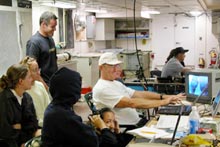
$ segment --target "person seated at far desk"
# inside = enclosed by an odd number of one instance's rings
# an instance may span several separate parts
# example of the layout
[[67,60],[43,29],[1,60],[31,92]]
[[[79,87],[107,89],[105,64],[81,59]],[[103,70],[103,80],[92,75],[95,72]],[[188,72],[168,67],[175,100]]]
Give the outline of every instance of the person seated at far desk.
[[122,62],[118,60],[116,55],[113,53],[105,53],[100,56],[99,62],[99,67],[101,76],[96,84],[93,89],[93,99],[96,105],[97,109],[102,109],[100,108],[106,107],[110,108],[115,112],[116,118],[119,122],[119,124],[124,124],[135,125],[139,127],[145,125],[147,121],[146,118],[141,119],[135,108],[145,109],[158,107],[164,105],[171,103],[177,103],[185,96],[179,95],[165,95],[157,94],[152,92],[144,91],[136,91],[132,89],[127,87],[121,83],[115,80],[115,73],[120,66]]
[[31,89],[26,91],[31,95],[36,111],[38,122],[39,129],[40,128],[42,128],[43,122],[43,118],[44,112],[46,108],[50,102],[49,94],[48,94],[46,89],[43,84],[38,80],[41,79],[40,72],[37,61],[35,59],[28,56],[25,56],[20,63],[28,66],[31,74],[32,80],[33,78]]
[[[81,96],[81,77],[79,73],[71,70],[65,67],[63,67],[53,74],[50,80],[50,86],[49,90],[53,99],[46,109],[44,114],[44,118],[42,132],[42,143],[43,147],[76,147],[74,146],[83,147],[98,147],[99,143],[98,138],[95,131],[91,126],[87,125],[82,122],[82,118],[76,114],[73,109],[73,105],[78,101]],[[96,126],[105,134],[106,125],[100,121],[95,121],[97,122]],[[111,138],[108,139],[111,141]]]
[[187,50],[186,50],[181,47],[176,47],[178,48],[173,49],[170,54],[170,55],[167,60],[168,60],[166,64],[164,66],[162,70],[161,78],[162,77],[180,77],[182,72],[183,73],[184,73],[190,70],[190,69],[183,66],[184,64],[183,62],[185,58],[185,53],[189,51]]
[[[121,133],[120,130],[119,125],[116,119],[115,120],[115,115],[113,111],[109,108],[105,107],[106,108],[102,108],[99,112],[100,115],[94,116],[90,116],[89,118],[92,123],[95,124],[95,121],[99,120],[97,119],[102,119],[107,127],[108,127],[106,133],[101,135],[98,129],[97,133],[99,137],[100,143],[99,142],[99,147],[124,147],[130,142],[133,137],[134,136],[125,133]],[[112,140],[109,140],[109,138],[112,138]]]

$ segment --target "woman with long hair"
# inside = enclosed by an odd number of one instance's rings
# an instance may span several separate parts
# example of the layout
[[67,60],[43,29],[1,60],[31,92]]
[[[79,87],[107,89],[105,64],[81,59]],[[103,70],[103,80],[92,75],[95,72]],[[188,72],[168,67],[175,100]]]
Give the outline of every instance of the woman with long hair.
[[0,79],[0,87],[2,91],[0,93],[0,146],[9,147],[23,147],[25,142],[32,138],[37,129],[38,125],[35,110],[31,96],[25,92],[27,90],[31,88],[32,82],[32,78],[29,70],[27,66],[23,65],[16,64],[9,67],[5,76],[4,74]]

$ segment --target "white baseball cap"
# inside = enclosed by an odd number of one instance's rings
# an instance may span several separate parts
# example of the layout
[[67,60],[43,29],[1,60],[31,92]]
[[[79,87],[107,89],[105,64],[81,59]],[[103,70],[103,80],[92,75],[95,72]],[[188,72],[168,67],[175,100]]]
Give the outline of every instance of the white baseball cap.
[[105,64],[106,64],[114,65],[119,64],[123,62],[119,60],[118,59],[115,53],[107,52],[103,54],[102,54],[99,59],[99,66]]

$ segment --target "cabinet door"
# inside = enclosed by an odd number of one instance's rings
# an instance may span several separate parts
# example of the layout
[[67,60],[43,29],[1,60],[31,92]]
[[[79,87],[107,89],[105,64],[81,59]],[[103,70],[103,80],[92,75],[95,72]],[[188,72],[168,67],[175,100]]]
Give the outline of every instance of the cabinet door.
[[114,20],[112,19],[96,19],[96,36],[95,40],[113,40],[115,39],[114,32]]
[[91,86],[91,68],[89,58],[79,57],[81,58],[77,58],[77,70],[80,74],[82,78],[82,81],[87,85]]
[[112,19],[106,19],[105,22],[105,40],[114,40],[115,38],[115,34],[114,33],[115,29],[114,20]]
[[180,46],[186,49],[189,49],[189,52],[186,53],[186,57],[184,61],[185,63],[185,65],[190,65],[194,66],[195,64],[195,60],[198,60],[196,59],[195,58],[195,17],[190,17],[176,16],[175,33],[175,47],[180,47]]
[[99,58],[98,57],[89,58],[91,59],[91,86],[93,87],[95,85],[99,78],[99,69],[98,62]]
[[153,19],[152,24],[152,47],[155,54],[155,58],[154,58],[153,62],[155,66],[163,66],[165,63],[166,59],[169,54],[170,50],[174,48],[174,31],[173,22],[174,16],[172,15],[161,15],[163,16],[158,16]]
[[85,83],[86,85],[91,86],[93,87],[96,83],[99,78],[98,60],[100,58],[96,57],[79,57],[81,58],[77,58],[77,70],[81,75],[82,79]]

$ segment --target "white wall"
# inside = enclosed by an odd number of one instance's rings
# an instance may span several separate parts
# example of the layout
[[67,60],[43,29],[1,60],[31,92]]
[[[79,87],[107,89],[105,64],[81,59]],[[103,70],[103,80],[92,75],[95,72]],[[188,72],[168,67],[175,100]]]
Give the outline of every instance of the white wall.
[[[39,5],[40,4],[33,3],[32,6],[32,18],[35,18],[33,19],[32,20],[33,26],[32,30],[32,34],[35,34],[39,29],[39,19],[42,13],[46,11],[49,11],[53,12],[58,18],[58,9],[54,7],[50,7]],[[53,40],[54,38],[55,44],[59,43],[59,21],[57,21],[57,25],[56,30],[54,33]]]
[[[155,58],[153,61],[153,68],[156,67],[160,69],[162,68],[163,64],[166,60],[166,59],[169,54],[170,50],[176,47],[177,46],[181,46],[181,43],[180,45],[176,44],[177,40],[175,35],[178,34],[175,30],[175,26],[176,22],[175,16],[172,14],[167,14],[165,15],[157,15],[153,18],[152,29],[152,49],[155,54]],[[192,61],[191,62],[189,61],[193,60],[195,68],[198,68],[198,63],[199,57],[203,57],[204,58],[206,62],[206,66],[208,65],[210,61],[209,52],[210,50],[215,49],[219,50],[219,45],[217,40],[212,33],[211,28],[211,17],[205,16],[207,15],[203,15],[201,16],[191,20],[193,25],[194,23],[195,25],[194,42],[193,40],[188,38],[193,36],[181,36],[182,34],[178,36],[185,37],[184,41],[188,40],[188,42],[194,43],[194,50],[190,52],[186,53],[186,59],[187,59],[187,54],[189,54],[190,58],[187,63],[187,65],[191,65]],[[183,17],[188,17],[186,16],[180,16]],[[193,54],[195,55],[190,55]]]
[[25,50],[26,43],[29,38],[31,35],[31,30],[32,26],[30,21],[32,16],[31,13],[31,9],[18,8],[17,5],[17,1],[13,0],[12,7],[4,6],[0,6],[0,19],[1,23],[0,24],[1,30],[0,45],[1,43],[0,52],[0,75],[5,74],[8,67],[19,62],[19,61],[24,57],[26,48]]
[[173,15],[169,15],[167,14],[165,15],[157,15],[153,18],[152,23],[152,45],[152,50],[154,54],[154,58],[152,68],[157,67],[161,65],[163,65],[163,63],[165,63],[167,56],[168,56],[171,49],[174,48],[174,22]]

